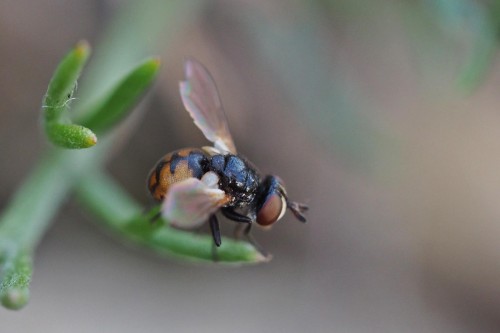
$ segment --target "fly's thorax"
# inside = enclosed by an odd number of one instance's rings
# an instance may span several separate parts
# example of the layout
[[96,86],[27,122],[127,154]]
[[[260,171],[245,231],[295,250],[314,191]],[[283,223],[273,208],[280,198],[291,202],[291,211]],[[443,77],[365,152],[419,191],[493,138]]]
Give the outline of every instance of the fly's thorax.
[[253,201],[260,181],[258,173],[255,169],[246,159],[239,155],[229,154],[218,154],[211,156],[208,169],[217,173],[220,178],[220,188],[233,198],[229,204],[230,206],[243,207],[248,205]]

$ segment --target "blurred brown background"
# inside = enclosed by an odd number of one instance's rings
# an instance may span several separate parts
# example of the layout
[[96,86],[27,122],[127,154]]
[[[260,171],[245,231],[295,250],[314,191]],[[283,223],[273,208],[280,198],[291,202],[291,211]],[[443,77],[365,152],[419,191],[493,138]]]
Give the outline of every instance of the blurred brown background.
[[[497,52],[497,1],[419,1],[361,0],[273,1],[219,0],[191,2],[180,12],[160,12],[148,18],[158,31],[149,41],[163,61],[161,77],[135,117],[128,122],[129,131],[107,168],[139,201],[149,203],[144,177],[160,156],[176,148],[207,144],[181,105],[176,83],[182,78],[182,57],[194,56],[209,68],[217,82],[237,147],[264,172],[281,175],[292,198],[310,203],[309,224],[301,225],[289,215],[269,232],[255,231],[256,238],[275,258],[268,264],[243,268],[199,267],[155,257],[142,250],[128,249],[106,235],[78,205],[70,199],[38,249],[29,305],[19,313],[0,309],[0,332],[272,332],[496,332],[500,331],[500,70]],[[108,42],[103,35],[125,6],[125,2],[108,0],[80,1],[49,0],[31,1],[0,1],[0,205],[2,209],[47,146],[39,127],[40,102],[52,72],[62,55],[77,41],[85,37],[94,45]],[[171,1],[165,10],[174,10],[179,2]],[[230,236],[231,223],[224,227]]]

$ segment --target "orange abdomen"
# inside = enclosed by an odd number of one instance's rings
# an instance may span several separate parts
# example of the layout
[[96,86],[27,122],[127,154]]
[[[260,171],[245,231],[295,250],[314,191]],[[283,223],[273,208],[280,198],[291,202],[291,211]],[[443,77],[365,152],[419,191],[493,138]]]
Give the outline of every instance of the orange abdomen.
[[151,171],[148,178],[148,188],[155,200],[159,201],[163,200],[171,185],[177,182],[190,178],[196,178],[200,179],[207,170],[208,164],[208,157],[201,149],[195,148],[186,148],[174,151],[166,155],[158,161],[156,165]]

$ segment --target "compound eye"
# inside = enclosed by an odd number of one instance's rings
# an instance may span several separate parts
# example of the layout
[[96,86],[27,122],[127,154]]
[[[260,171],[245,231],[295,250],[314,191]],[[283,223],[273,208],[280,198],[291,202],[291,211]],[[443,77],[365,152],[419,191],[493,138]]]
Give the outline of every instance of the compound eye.
[[279,220],[284,214],[286,209],[286,204],[281,194],[277,192],[269,194],[263,204],[259,210],[257,214],[257,224],[264,226],[268,226]]

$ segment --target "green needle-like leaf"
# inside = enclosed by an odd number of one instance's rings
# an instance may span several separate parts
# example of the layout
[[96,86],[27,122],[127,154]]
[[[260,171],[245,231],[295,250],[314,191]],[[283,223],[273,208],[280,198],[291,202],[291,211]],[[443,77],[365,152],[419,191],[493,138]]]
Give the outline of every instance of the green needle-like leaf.
[[96,133],[102,133],[117,123],[127,115],[134,105],[144,93],[154,80],[158,72],[160,63],[158,59],[150,59],[142,63],[132,70],[112,89],[105,96],[94,108],[85,113],[85,118],[81,121],[83,125],[93,129]]
[[67,110],[77,84],[77,80],[90,54],[90,48],[87,42],[82,41],[66,55],[57,68],[49,84],[48,89],[43,102],[43,108],[46,134],[52,143],[61,147],[71,149],[87,148],[93,146],[97,141],[95,134],[90,130],[81,126],[71,124],[64,116],[64,111]]
[[0,283],[0,301],[4,307],[15,310],[22,308],[29,300],[29,284],[31,280],[32,270],[32,256],[25,251],[19,251],[16,256],[5,258],[6,260],[2,263],[3,277]]
[[[97,171],[88,174],[77,187],[77,193],[80,201],[95,214],[106,227],[126,240],[149,248],[160,254],[178,257],[186,260],[204,262],[214,262],[212,237],[205,235],[198,235],[191,232],[179,230],[164,225],[161,221],[151,222],[151,217],[155,212],[145,216],[142,207],[127,195],[125,191],[121,188],[111,179]],[[227,264],[252,264],[269,261],[271,257],[265,257],[249,243],[224,238],[222,245],[216,251],[218,263]]]
[[95,145],[97,141],[97,137],[92,131],[85,127],[79,125],[73,124],[49,123],[51,124],[46,124],[46,128],[50,135],[51,141],[55,144],[62,147],[69,149],[74,149],[87,148],[91,147]]
[[59,119],[61,114],[65,108],[75,89],[76,83],[87,60],[90,54],[90,45],[85,41],[81,41],[65,56],[55,71],[51,80],[44,100],[45,115],[46,121],[55,121]]

